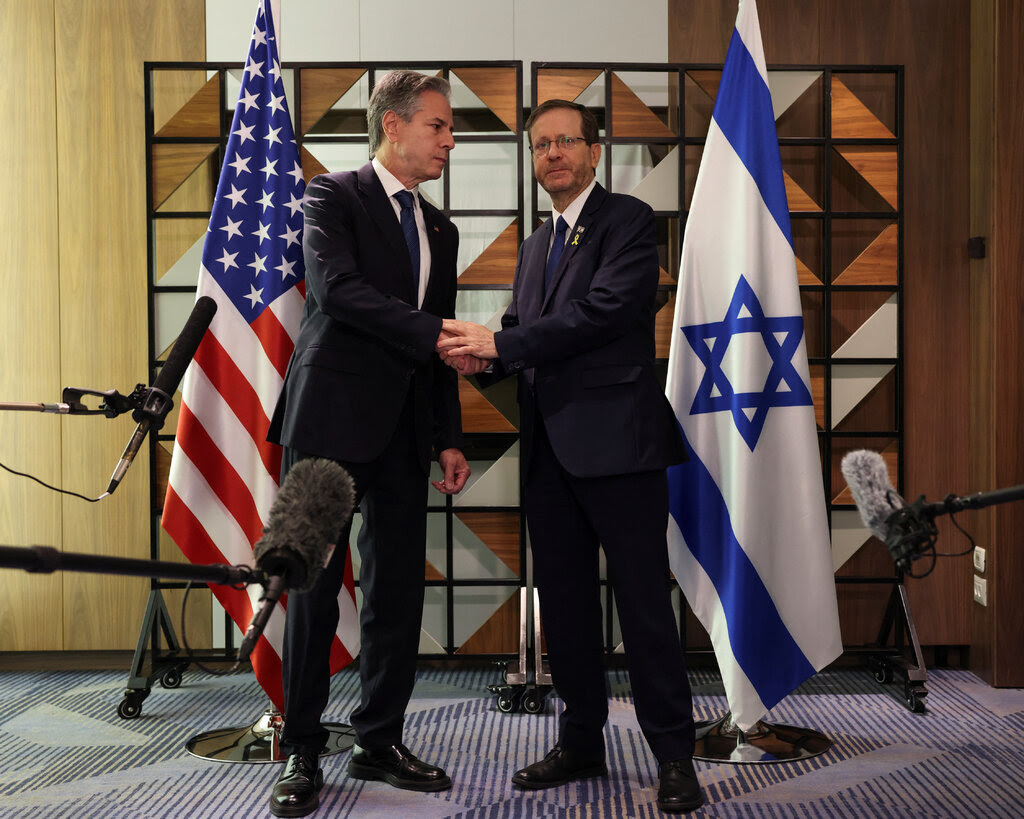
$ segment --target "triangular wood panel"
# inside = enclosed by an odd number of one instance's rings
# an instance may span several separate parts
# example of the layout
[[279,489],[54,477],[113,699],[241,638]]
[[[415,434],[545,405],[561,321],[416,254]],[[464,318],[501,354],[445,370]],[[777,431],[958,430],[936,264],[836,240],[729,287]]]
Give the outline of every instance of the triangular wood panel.
[[515,67],[481,67],[477,68],[461,67],[451,71],[478,97],[483,101],[506,126],[509,130],[515,132],[517,128],[516,81],[517,74]]
[[674,137],[675,133],[632,91],[620,77],[613,73],[611,74],[612,106],[611,129],[606,128],[614,137],[651,138]]
[[160,128],[154,135],[158,137],[212,137],[216,138],[220,136],[220,77],[216,75],[211,78],[179,109]]
[[456,650],[455,654],[480,654],[517,653],[519,649],[518,645],[520,616],[519,611],[519,590],[513,590],[507,600]]
[[151,154],[153,186],[153,210],[158,209],[169,196],[209,157],[217,150],[217,145],[189,144],[153,144]]
[[537,99],[539,104],[551,99],[563,99],[571,101],[575,100],[601,73],[600,69],[543,69],[538,73],[537,82]]
[[895,211],[898,201],[898,179],[896,150],[887,146],[864,146],[838,145],[836,150],[878,194],[880,194]]
[[[895,441],[884,449],[880,453],[888,469],[891,483],[894,487],[897,485],[898,467],[898,444]],[[833,499],[833,504],[855,504],[852,493],[848,486],[845,486]]]
[[873,285],[892,286],[897,284],[898,225],[892,224],[884,229],[844,270],[832,283],[842,285]]
[[362,68],[336,69],[318,69],[312,68],[301,70],[301,106],[300,129],[302,134],[306,133],[321,120],[326,113],[367,71]]
[[798,283],[800,286],[811,285],[821,285],[822,283],[819,277],[797,256],[795,256],[796,267],[798,276]]
[[832,136],[836,138],[893,139],[894,135],[837,76],[832,76],[831,116],[832,120]]
[[676,294],[672,294],[665,305],[657,313],[655,319],[656,358],[668,359],[672,336],[675,329],[674,324],[674,316],[676,300]]
[[817,376],[811,375],[811,391],[816,423],[818,429],[825,430],[824,420],[825,416],[824,411],[825,380],[824,376]]
[[425,562],[425,580],[444,580],[444,575],[427,559]]
[[715,100],[717,96],[717,92],[721,81],[722,70],[695,70],[687,72],[687,76],[691,78],[698,87],[706,93],[711,100]]
[[459,394],[462,411],[463,426],[464,432],[481,433],[506,432],[517,432],[515,426],[476,389],[465,378],[459,378]]
[[511,285],[514,275],[518,249],[518,219],[514,219],[484,250],[466,269],[459,277],[459,284],[464,286],[468,284]]
[[302,167],[304,180],[307,185],[313,177],[328,172],[326,167],[303,146],[300,150],[300,160]]
[[668,272],[663,268],[659,266],[659,285],[664,285],[669,284],[673,285],[676,284],[676,280],[672,278]]
[[514,574],[519,575],[521,571],[519,557],[520,533],[519,512],[456,512],[456,517],[472,531]]
[[784,181],[789,209],[794,212],[821,211],[821,206],[799,185],[795,182],[789,174],[784,171]]

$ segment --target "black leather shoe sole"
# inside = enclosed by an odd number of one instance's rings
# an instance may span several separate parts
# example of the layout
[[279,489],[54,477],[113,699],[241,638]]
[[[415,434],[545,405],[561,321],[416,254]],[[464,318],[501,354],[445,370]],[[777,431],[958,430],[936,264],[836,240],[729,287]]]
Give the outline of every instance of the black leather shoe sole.
[[688,801],[680,800],[663,800],[659,798],[657,802],[658,808],[662,811],[668,813],[687,813],[697,809],[704,804],[704,798],[702,794],[698,794],[694,799]]
[[431,792],[445,790],[452,787],[452,781],[447,775],[443,779],[427,780],[404,778],[377,766],[350,761],[348,769],[349,776],[357,779],[375,781],[384,781],[396,788],[422,792]]
[[511,779],[512,783],[524,789],[537,790],[558,787],[573,781],[607,775],[607,767],[605,763],[601,763],[575,770],[562,777],[556,779],[540,780],[520,775],[524,772],[517,772]]

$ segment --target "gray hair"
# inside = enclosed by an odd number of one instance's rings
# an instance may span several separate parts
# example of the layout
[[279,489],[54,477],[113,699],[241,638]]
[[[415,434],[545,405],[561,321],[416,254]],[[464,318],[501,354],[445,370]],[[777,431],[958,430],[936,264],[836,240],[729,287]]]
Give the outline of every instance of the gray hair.
[[431,76],[408,70],[395,70],[385,74],[378,79],[371,94],[367,110],[367,118],[370,152],[371,156],[375,154],[383,138],[382,118],[387,111],[394,111],[403,121],[408,122],[421,107],[420,96],[424,91],[433,91],[449,99],[451,91],[449,82],[441,77]]

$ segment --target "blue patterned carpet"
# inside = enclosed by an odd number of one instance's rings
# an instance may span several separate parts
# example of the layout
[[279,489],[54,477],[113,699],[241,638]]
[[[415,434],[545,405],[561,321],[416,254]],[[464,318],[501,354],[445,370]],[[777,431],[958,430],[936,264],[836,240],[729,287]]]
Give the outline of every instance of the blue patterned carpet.
[[[694,817],[1011,817],[1024,815],[1024,690],[992,689],[967,671],[930,671],[926,714],[913,714],[900,702],[900,685],[879,686],[865,670],[841,670],[820,674],[770,713],[768,721],[816,728],[835,742],[829,752],[804,762],[763,765],[696,764],[709,801]],[[280,766],[217,763],[191,757],[182,747],[188,739],[207,730],[251,724],[268,704],[250,674],[219,678],[188,670],[179,689],[154,688],[139,718],[125,722],[115,714],[128,674],[117,672],[0,672],[0,817],[268,817],[267,798]],[[554,743],[552,707],[542,716],[500,713],[485,686],[499,680],[490,669],[422,670],[407,718],[406,741],[415,753],[446,768],[455,782],[452,790],[438,794],[419,794],[346,778],[347,752],[322,759],[326,781],[318,817],[651,817],[661,815],[656,806],[656,768],[635,722],[625,672],[610,672],[611,716],[606,730],[610,776],[537,793],[514,790],[508,781],[513,771],[541,756]],[[697,719],[716,719],[725,708],[720,684],[713,673],[697,672],[693,677]],[[355,674],[347,669],[334,678],[334,695],[326,719],[344,723],[357,696]]]

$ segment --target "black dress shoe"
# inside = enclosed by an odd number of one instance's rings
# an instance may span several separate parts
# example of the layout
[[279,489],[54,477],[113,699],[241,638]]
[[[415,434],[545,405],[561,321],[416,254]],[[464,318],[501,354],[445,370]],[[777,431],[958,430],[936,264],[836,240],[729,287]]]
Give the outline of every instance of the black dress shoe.
[[556,745],[542,760],[534,763],[516,772],[511,779],[512,783],[526,789],[542,789],[560,786],[576,780],[606,775],[607,770],[603,755],[587,757]]
[[302,817],[314,812],[319,806],[319,792],[323,784],[323,772],[318,766],[318,756],[314,754],[299,754],[290,754],[283,772],[275,784],[270,799],[270,811],[276,817]]
[[420,761],[403,745],[393,745],[384,749],[367,750],[355,745],[349,764],[348,772],[351,777],[366,780],[382,780],[397,788],[427,792],[445,790],[452,786],[452,782],[448,775],[440,768]]
[[660,782],[657,801],[659,809],[668,813],[685,813],[696,809],[704,803],[704,797],[691,759],[681,759],[662,764],[659,769]]

